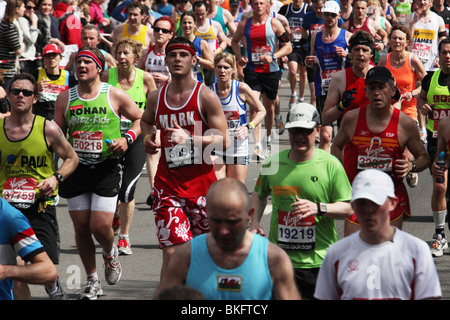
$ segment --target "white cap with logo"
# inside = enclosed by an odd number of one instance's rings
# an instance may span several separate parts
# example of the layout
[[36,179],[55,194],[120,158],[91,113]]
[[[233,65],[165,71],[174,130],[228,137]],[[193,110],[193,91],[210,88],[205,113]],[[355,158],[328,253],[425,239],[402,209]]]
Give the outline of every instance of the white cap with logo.
[[379,205],[383,205],[388,197],[396,198],[395,192],[395,188],[391,177],[383,171],[375,169],[368,169],[362,171],[358,173],[353,182],[352,187],[352,202],[358,199],[366,199],[370,200]]

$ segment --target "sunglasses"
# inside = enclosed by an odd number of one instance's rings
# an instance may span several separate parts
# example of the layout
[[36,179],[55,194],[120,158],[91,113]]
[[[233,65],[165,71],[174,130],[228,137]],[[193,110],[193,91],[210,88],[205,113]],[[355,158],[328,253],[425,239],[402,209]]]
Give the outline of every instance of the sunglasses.
[[337,14],[328,12],[325,12],[324,15],[325,17],[329,17],[336,18],[337,16]]
[[315,128],[310,129],[300,128],[290,128],[289,127],[288,132],[293,135],[297,135],[302,134],[304,136],[308,136],[313,133],[314,129]]
[[157,34],[158,33],[161,31],[165,34],[173,33],[172,32],[172,31],[167,29],[155,27],[154,30]]
[[35,10],[36,7],[34,6],[26,6],[26,9],[31,10]]
[[10,93],[16,96],[18,96],[22,92],[25,97],[29,97],[33,95],[34,93],[34,91],[26,89],[22,89],[14,88],[10,90]]

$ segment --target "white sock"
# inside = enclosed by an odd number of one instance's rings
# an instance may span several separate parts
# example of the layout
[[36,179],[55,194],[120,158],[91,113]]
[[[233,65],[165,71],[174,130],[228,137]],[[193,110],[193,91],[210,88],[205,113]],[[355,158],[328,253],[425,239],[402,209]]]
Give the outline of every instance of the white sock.
[[447,210],[443,210],[441,211],[432,211],[435,228],[437,230],[444,230],[445,224],[445,219],[447,214]]

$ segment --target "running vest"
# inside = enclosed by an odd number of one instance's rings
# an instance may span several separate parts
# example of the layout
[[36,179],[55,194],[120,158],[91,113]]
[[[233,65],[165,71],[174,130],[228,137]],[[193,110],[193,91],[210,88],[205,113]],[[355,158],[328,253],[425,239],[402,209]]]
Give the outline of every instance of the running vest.
[[69,89],[69,102],[66,111],[65,119],[68,130],[68,140],[78,155],[80,163],[87,165],[101,163],[109,157],[113,155],[105,142],[105,139],[115,140],[121,137],[120,130],[120,118],[110,106],[109,93],[111,85],[107,83],[102,83],[101,89],[96,97],[88,100],[80,98],[77,91],[78,85]]
[[[411,53],[407,51],[407,54],[404,65],[400,68],[396,69],[391,64],[391,53],[389,53],[386,64],[386,68],[390,70],[394,77],[396,81],[397,86],[402,94],[413,91],[416,87],[417,78],[411,66]],[[417,107],[416,109],[417,100],[414,96],[410,101],[402,100],[401,105],[401,111],[408,115],[417,122]]]
[[218,5],[216,14],[212,20],[216,21],[220,24],[225,35],[226,35],[228,30],[225,23],[223,16],[223,8],[219,6]]
[[434,104],[432,111],[428,114],[427,129],[433,133],[433,137],[437,139],[437,131],[440,120],[449,116],[450,114],[450,100],[447,99],[450,97],[450,92],[447,86],[441,86],[438,81],[441,70],[441,69],[435,71],[431,79],[429,90],[427,94],[427,101]]
[[[154,51],[154,46],[149,48],[146,58],[144,68],[145,66],[145,71],[152,73],[157,72],[157,73],[161,73],[165,75],[170,75],[169,69],[168,68],[165,64],[165,53],[160,54],[156,54]],[[162,83],[155,81],[157,88],[161,87]]]
[[203,118],[199,104],[199,94],[203,85],[199,82],[197,82],[192,94],[184,105],[176,108],[172,107],[167,104],[167,92],[168,88],[171,84],[164,84],[161,88],[158,96],[157,107],[155,118],[157,126],[161,129],[161,156],[156,172],[154,185],[155,189],[162,189],[174,195],[184,198],[189,198],[202,196],[206,195],[210,185],[217,180],[212,163],[206,163],[205,159],[210,160],[210,155],[203,154],[204,152],[201,146],[174,145],[170,144],[164,132],[164,128],[173,127],[172,121],[175,120],[179,126],[186,130],[192,135],[202,135],[209,129],[206,119]]
[[[131,88],[125,91],[129,94],[140,109],[145,109],[146,99],[144,80],[144,71],[135,67],[135,74],[134,81]],[[118,88],[122,89],[119,83],[117,72],[117,68],[113,68],[109,70],[108,83]],[[131,127],[132,121],[128,119],[124,116],[120,114],[121,122],[121,135],[125,134]]]
[[366,106],[370,103],[365,93],[365,79],[357,77],[353,72],[352,66],[345,69],[346,75],[346,85],[345,90],[355,89],[357,93],[356,94],[355,98],[345,110],[343,113],[344,114],[350,110],[357,109],[357,108]]
[[39,69],[37,81],[38,83],[45,79],[49,80],[48,87],[39,93],[39,101],[55,101],[59,94],[64,91],[69,89],[69,71],[61,69],[60,77],[56,80],[51,80],[49,78],[45,69]]
[[372,32],[369,27],[369,18],[366,18],[362,26],[360,27],[356,27],[354,24],[354,19],[349,19],[349,23],[348,30],[349,32],[354,33],[358,30],[362,30],[367,32],[373,36]]
[[[204,83],[205,76],[204,73],[204,68],[200,66],[200,65],[197,60],[197,62],[193,67],[193,75],[196,80],[202,83]],[[196,49],[196,53],[197,57],[202,57],[201,38],[197,37],[196,36],[193,42],[192,42],[194,45]]]
[[434,71],[438,69],[434,66],[434,62],[438,56],[438,46],[439,42],[438,37],[439,26],[436,17],[439,17],[434,12],[430,12],[431,17],[431,21],[427,23],[422,23],[419,19],[414,25],[412,35],[412,50],[410,50],[413,54],[417,55],[422,62],[424,66],[426,71]]
[[262,73],[266,73],[279,71],[279,66],[277,60],[273,61],[269,64],[262,64],[260,61],[260,55],[270,55],[276,52],[278,47],[277,44],[278,40],[272,26],[272,18],[270,14],[264,24],[260,25],[252,25],[252,18],[247,19],[244,31],[244,35],[246,39],[248,63],[247,62],[246,68],[255,72]]
[[147,27],[146,25],[142,25],[140,30],[138,34],[134,35],[131,35],[128,31],[128,23],[126,23],[123,25],[121,37],[122,38],[128,37],[137,41],[143,44],[144,48],[147,47],[146,42]]
[[190,265],[186,280],[186,285],[201,291],[206,300],[271,300],[273,297],[273,285],[268,264],[267,250],[268,246],[268,239],[254,233],[254,238],[248,255],[242,265],[234,269],[223,269],[216,265],[209,254],[206,239],[206,233],[194,238],[190,241],[191,245],[191,252]]
[[208,19],[209,23],[209,27],[207,31],[203,32],[200,31],[196,26],[194,31],[194,35],[206,41],[211,49],[211,50],[214,54],[219,47],[219,44],[217,36],[214,32],[214,30],[212,24],[213,19]]
[[[0,141],[1,145],[0,172],[0,190],[2,194],[2,198],[18,209],[27,209],[33,205],[40,196],[40,192],[36,187],[41,181],[50,177],[55,172],[55,166],[53,158],[53,153],[47,144],[45,133],[45,118],[40,116],[36,115],[30,132],[27,137],[18,141],[11,141],[6,135],[4,127],[5,125],[5,119],[0,119]],[[47,204],[54,205],[54,199],[48,199]],[[57,188],[52,196],[56,196],[58,192]]]
[[[235,136],[235,132],[238,128],[247,124],[246,106],[239,96],[239,81],[235,80],[232,80],[231,90],[228,96],[220,99],[223,111],[224,111],[228,126],[228,130],[231,140],[231,145],[226,151],[226,157],[238,157],[248,156],[248,137],[242,140],[241,139],[233,138]],[[211,88],[217,95],[217,83],[214,83]],[[215,154],[223,155],[224,153],[220,150],[215,150]]]
[[317,58],[317,69],[315,77],[315,95],[317,96],[326,95],[328,91],[329,83],[336,72],[345,68],[346,60],[336,54],[336,50],[335,46],[342,47],[344,50],[347,49],[347,42],[345,36],[347,30],[341,29],[336,39],[330,43],[323,42],[322,37],[323,31],[321,31],[317,34],[314,47]]
[[395,0],[394,11],[396,15],[398,23],[404,25],[405,25],[408,16],[412,14],[411,8],[411,4],[410,6],[409,0],[404,0],[404,3],[399,0]]
[[292,35],[291,43],[293,48],[298,48],[302,47],[307,46],[307,44],[301,45],[300,41],[302,38],[302,34],[303,20],[306,13],[307,7],[308,9],[308,4],[304,2],[301,8],[295,11],[293,4],[289,3],[287,7],[285,17],[287,18]]
[[395,176],[395,161],[402,158],[403,151],[399,143],[398,136],[398,127],[400,114],[400,110],[393,108],[393,113],[390,121],[385,130],[380,133],[372,133],[368,127],[366,115],[367,107],[360,107],[359,114],[355,131],[351,141],[346,146],[344,154],[344,167],[351,184],[359,171],[367,169],[377,169],[385,172],[390,175],[393,181],[396,186],[403,184],[403,179]]

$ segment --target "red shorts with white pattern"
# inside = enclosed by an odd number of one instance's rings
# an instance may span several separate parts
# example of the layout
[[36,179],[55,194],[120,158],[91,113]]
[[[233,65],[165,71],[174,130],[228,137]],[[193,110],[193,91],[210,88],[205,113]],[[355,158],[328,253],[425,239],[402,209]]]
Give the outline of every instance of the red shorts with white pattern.
[[[401,218],[406,219],[410,218],[411,214],[410,203],[408,193],[406,187],[404,183],[401,183],[395,186],[395,194],[398,199],[398,203],[396,208],[390,212],[390,219],[391,223]],[[346,220],[354,224],[359,225],[357,218],[355,213],[349,218]]]
[[184,243],[201,234],[210,232],[206,210],[206,196],[190,198],[182,198],[170,194],[163,190],[156,190],[154,187],[152,191],[153,205],[153,210],[155,219],[157,235],[160,248],[168,247],[177,244]]

